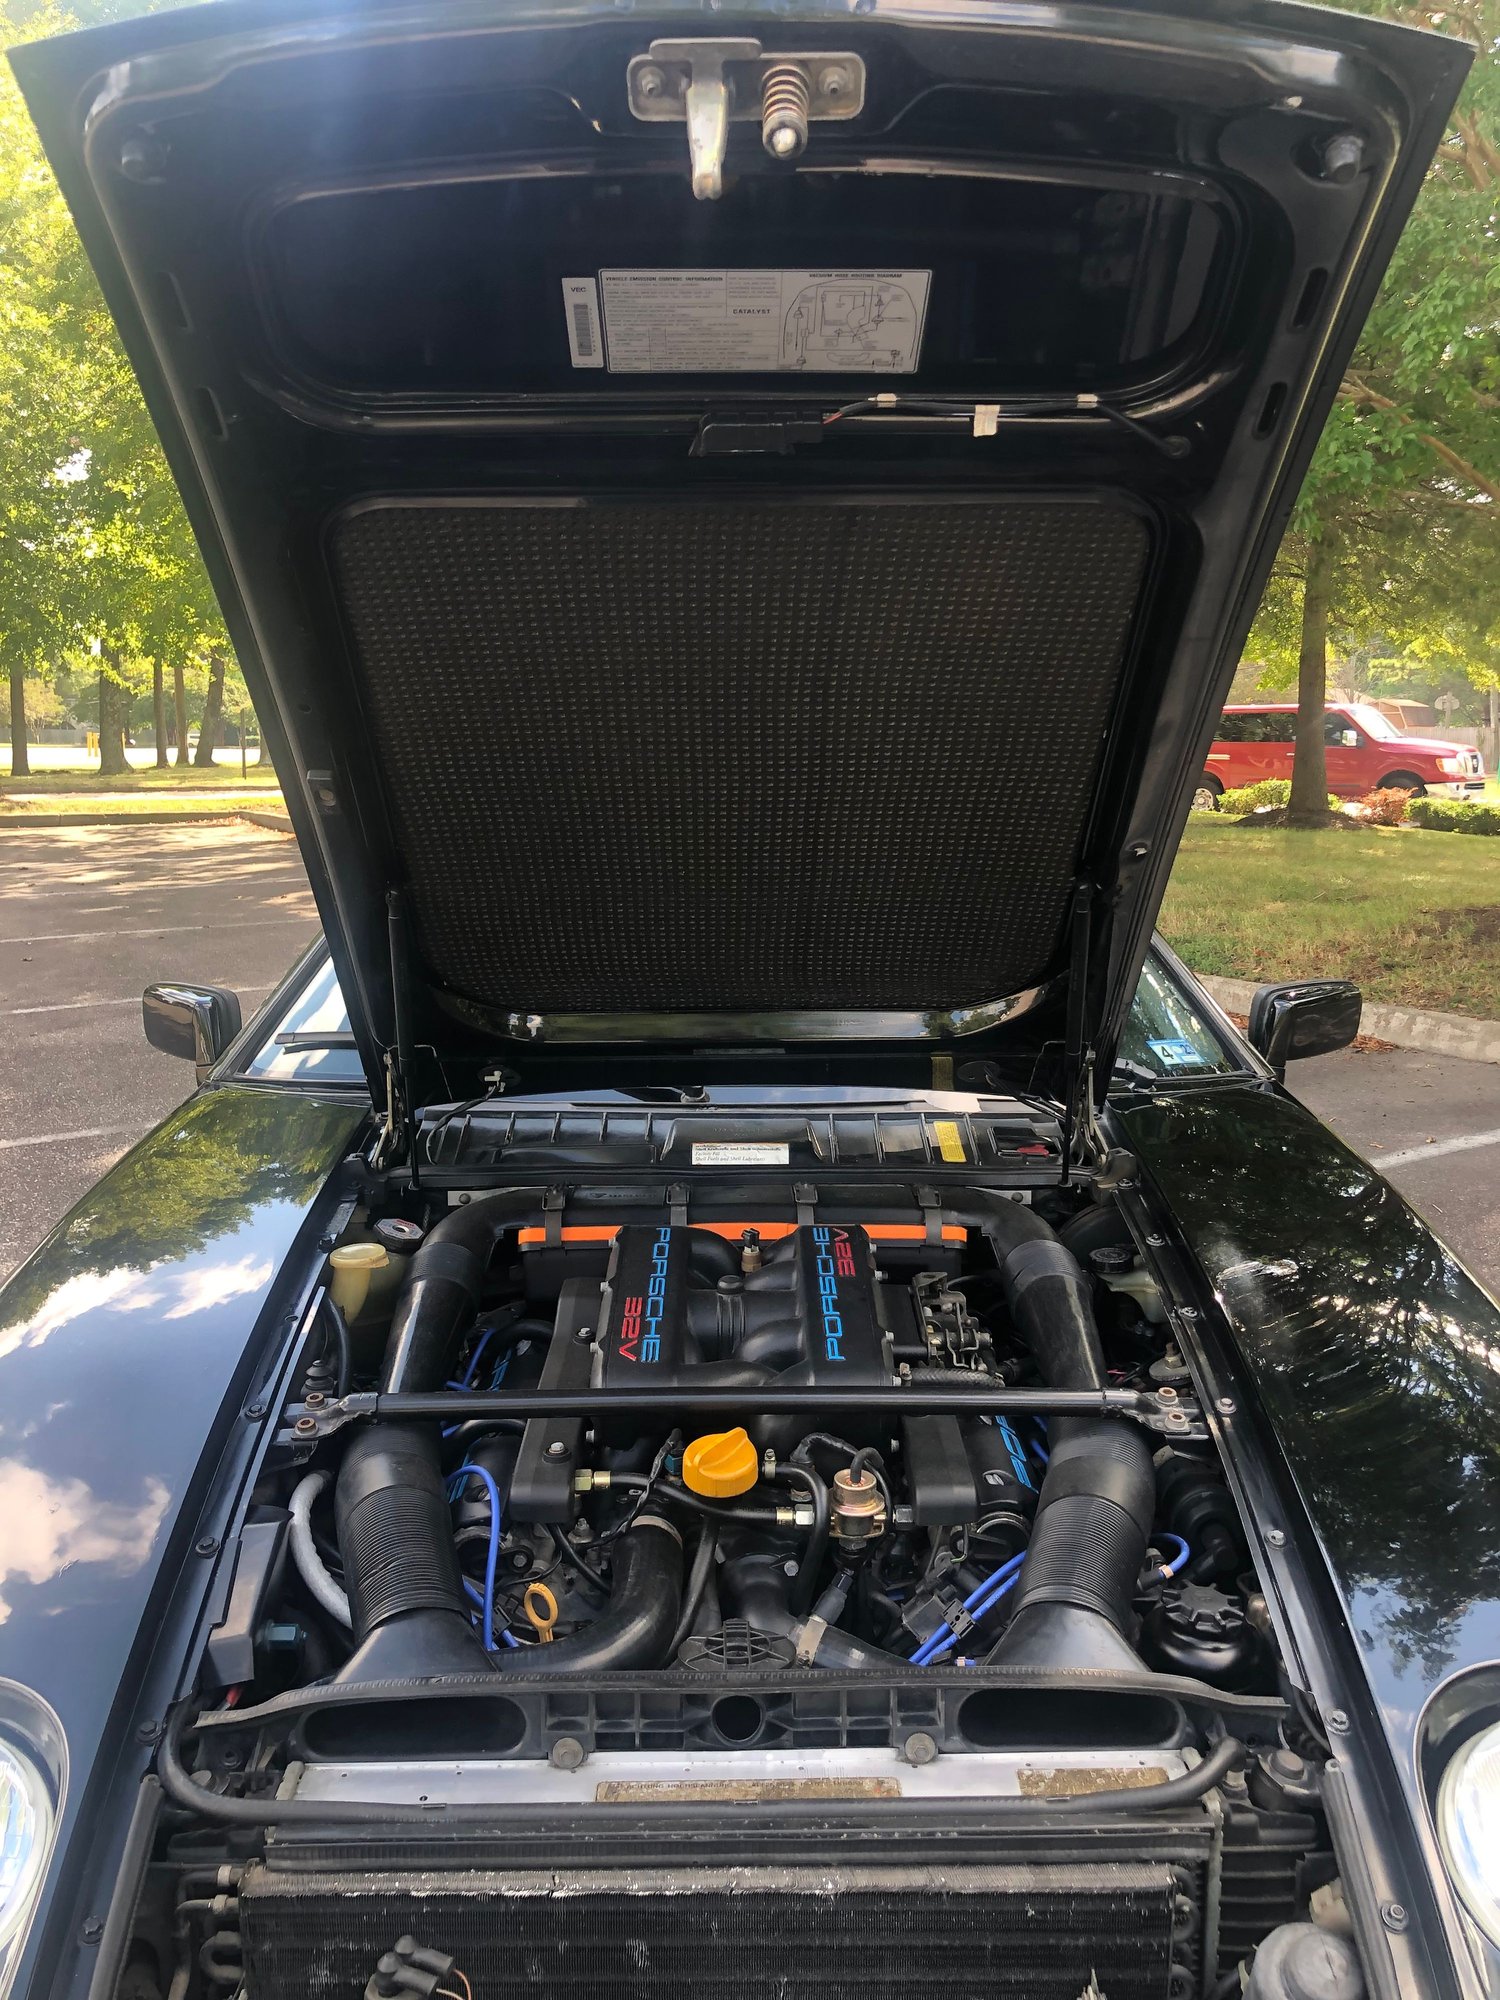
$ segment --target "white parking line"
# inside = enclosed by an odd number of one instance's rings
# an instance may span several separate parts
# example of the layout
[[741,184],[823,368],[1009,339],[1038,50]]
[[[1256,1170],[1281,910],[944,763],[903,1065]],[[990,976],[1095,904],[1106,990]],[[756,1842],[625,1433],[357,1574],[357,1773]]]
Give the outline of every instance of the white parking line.
[[64,1132],[26,1137],[0,1139],[0,1150],[7,1150],[55,1144],[70,1141],[86,1140],[138,1134],[140,1127],[133,1125],[129,1126],[98,1128],[88,1128]]
[[[100,1007],[125,1005],[140,1006],[142,994],[136,993],[126,996],[94,999],[65,1003],[53,1003],[9,1008],[3,1011],[8,1015],[25,1016]],[[239,993],[255,993],[271,991],[271,981],[251,984],[238,984],[234,990]]]
[[309,912],[239,922],[166,926],[149,926],[141,928],[98,930],[75,933],[45,934],[0,938],[0,946],[30,944],[57,941],[94,941],[111,937],[130,936],[144,937],[208,931],[217,932],[315,921],[315,913]]
[[1475,1134],[1462,1136],[1403,1149],[1393,1153],[1379,1156],[1375,1162],[1382,1172],[1417,1161],[1434,1159],[1462,1152],[1500,1145],[1500,1128]]

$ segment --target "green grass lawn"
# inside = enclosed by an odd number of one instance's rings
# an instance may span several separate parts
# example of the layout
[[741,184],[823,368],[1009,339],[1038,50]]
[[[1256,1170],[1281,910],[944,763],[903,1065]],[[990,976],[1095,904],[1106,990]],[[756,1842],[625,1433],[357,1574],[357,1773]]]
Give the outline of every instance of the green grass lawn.
[[135,767],[123,775],[101,777],[96,764],[34,768],[30,775],[12,778],[7,756],[0,763],[0,798],[15,792],[87,794],[98,792],[170,792],[183,789],[211,790],[229,793],[276,790],[275,771],[251,762],[246,779],[241,779],[237,758],[233,764],[217,763],[212,769]]
[[0,820],[53,817],[59,813],[80,813],[126,819],[146,814],[180,817],[204,816],[229,818],[241,811],[285,811],[281,793],[248,787],[232,795],[219,794],[198,797],[175,795],[170,790],[142,791],[126,796],[102,796],[95,800],[77,793],[21,799],[8,797],[0,787]]
[[1160,930],[1191,968],[1200,973],[1255,980],[1335,975],[1356,979],[1370,999],[1488,1018],[1500,1018],[1500,840],[1425,831],[1363,828],[1337,832],[1251,831],[1215,814],[1194,814],[1189,821],[1161,915]]

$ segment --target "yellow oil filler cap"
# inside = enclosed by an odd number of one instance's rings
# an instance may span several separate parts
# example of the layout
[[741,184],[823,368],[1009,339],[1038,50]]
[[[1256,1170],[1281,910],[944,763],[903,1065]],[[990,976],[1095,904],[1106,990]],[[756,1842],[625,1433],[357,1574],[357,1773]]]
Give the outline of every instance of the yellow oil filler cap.
[[682,1479],[688,1489],[704,1497],[732,1498],[749,1491],[756,1483],[759,1472],[759,1453],[743,1428],[737,1427],[726,1432],[706,1434],[692,1441],[683,1452]]

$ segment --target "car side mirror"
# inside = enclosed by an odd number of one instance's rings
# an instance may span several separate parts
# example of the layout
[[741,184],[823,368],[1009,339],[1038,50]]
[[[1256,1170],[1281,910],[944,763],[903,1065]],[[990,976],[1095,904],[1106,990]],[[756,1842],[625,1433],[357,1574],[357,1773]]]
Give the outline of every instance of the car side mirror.
[[1356,749],[1360,747],[1360,738],[1358,732],[1352,728],[1341,730],[1340,735],[1340,742],[1343,748]]
[[1359,1032],[1362,1007],[1360,988],[1352,982],[1339,979],[1264,985],[1253,996],[1249,1013],[1247,1037],[1252,1047],[1281,1075],[1289,1061],[1329,1053],[1348,1046]]
[[144,991],[142,1003],[144,1032],[149,1043],[167,1054],[194,1061],[199,1083],[205,1082],[210,1070],[242,1029],[242,1010],[236,993],[221,987],[155,983]]

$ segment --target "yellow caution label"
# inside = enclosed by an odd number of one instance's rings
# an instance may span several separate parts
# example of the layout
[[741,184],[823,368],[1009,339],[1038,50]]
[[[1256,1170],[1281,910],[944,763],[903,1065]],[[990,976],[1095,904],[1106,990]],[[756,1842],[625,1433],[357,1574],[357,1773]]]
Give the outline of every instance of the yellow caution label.
[[941,1157],[947,1163],[964,1164],[967,1158],[959,1125],[955,1120],[939,1120],[933,1123]]

